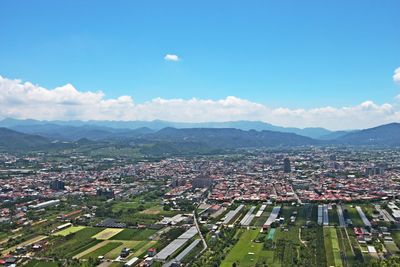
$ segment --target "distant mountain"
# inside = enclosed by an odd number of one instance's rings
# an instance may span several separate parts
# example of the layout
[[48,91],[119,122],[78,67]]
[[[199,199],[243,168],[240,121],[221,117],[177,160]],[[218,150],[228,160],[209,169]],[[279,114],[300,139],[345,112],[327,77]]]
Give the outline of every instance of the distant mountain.
[[50,145],[51,144],[50,140],[40,136],[21,133],[5,128],[0,128],[0,149],[5,150],[22,150],[33,149]]
[[261,131],[251,130],[247,131],[229,128],[191,128],[187,129],[165,128],[157,132],[144,137],[156,141],[188,142],[197,143],[201,143],[207,146],[220,149],[221,148],[227,148],[231,149],[236,148],[247,148],[270,147],[275,147],[284,146],[282,147],[309,145],[314,145],[319,143],[319,141],[306,137],[291,133],[286,133],[270,131],[265,130]]
[[[282,127],[259,121],[241,121],[219,122],[189,123],[171,122],[158,120],[148,121],[47,121],[27,120],[5,119],[0,122],[0,127],[5,127],[28,133],[39,133],[46,136],[49,134],[53,137],[57,128],[45,130],[44,125],[48,128],[52,125],[75,127],[97,127],[97,129],[91,129],[91,130],[111,132],[116,132],[111,129],[118,129],[129,130],[143,128],[147,128],[156,131],[168,127],[180,129],[187,128],[233,128],[247,131],[252,130],[261,131],[265,130],[292,133],[317,139],[333,132],[323,128],[305,128],[303,129],[291,127]],[[90,139],[94,138],[97,139],[108,134],[99,132],[97,133],[91,133],[92,136],[82,136]],[[38,132],[38,126],[42,126]]]
[[341,144],[354,145],[363,145],[386,146],[400,146],[400,123],[391,123],[384,125],[349,133],[336,139],[336,143],[337,142]]
[[328,140],[326,141],[338,139],[350,133],[353,133],[358,131],[360,130],[354,130],[352,131],[338,131],[332,132],[326,135],[323,135],[318,138],[320,140]]
[[130,138],[139,136],[145,134],[155,132],[149,128],[127,129],[118,129],[107,127],[93,125],[73,126],[61,125],[48,123],[46,124],[20,125],[16,125],[10,126],[10,129],[21,132],[29,134],[33,134],[38,135],[52,139],[66,141],[76,141],[82,139],[88,139],[93,141],[107,139]]

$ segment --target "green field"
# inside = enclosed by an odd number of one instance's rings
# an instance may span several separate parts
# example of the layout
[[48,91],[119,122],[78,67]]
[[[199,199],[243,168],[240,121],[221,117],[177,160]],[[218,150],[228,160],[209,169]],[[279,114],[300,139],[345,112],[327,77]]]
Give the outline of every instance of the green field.
[[328,267],[329,266],[343,267],[342,261],[341,259],[340,250],[337,233],[335,228],[333,227],[324,227],[324,240],[326,255]]
[[146,229],[140,230],[142,229],[124,229],[124,230],[113,236],[109,239],[116,240],[145,240],[147,239],[156,232],[156,230],[150,229]]
[[101,240],[107,240],[121,232],[125,230],[124,229],[116,228],[107,228],[102,231],[92,236],[92,238],[98,239]]
[[111,259],[115,259],[120,253],[122,249],[126,247],[132,249],[133,255],[138,257],[139,256],[146,252],[148,248],[155,246],[157,242],[155,241],[124,241],[122,240],[118,241],[112,241],[114,242],[118,242],[122,244],[106,253],[104,258]]
[[71,234],[67,236],[60,236],[54,237],[55,239],[52,246],[51,246],[46,250],[45,255],[50,256],[61,258],[68,258],[72,257],[77,254],[84,251],[102,241],[94,239],[91,237],[105,229],[103,228],[99,228],[87,227],[78,232]]
[[55,262],[49,261],[43,261],[35,260],[35,259],[23,266],[28,267],[56,267],[60,266]]
[[87,227],[83,226],[72,226],[70,227],[60,231],[53,234],[55,236],[66,236],[70,234],[75,233]]
[[123,244],[120,242],[110,242],[105,245],[99,248],[92,252],[87,254],[82,257],[83,259],[96,258],[100,256],[103,256],[112,250],[118,247]]
[[220,266],[223,267],[231,267],[235,263],[242,267],[249,267],[254,266],[258,263],[262,264],[264,262],[268,264],[268,266],[281,266],[277,263],[273,263],[273,251],[263,250],[263,243],[257,243],[253,242],[257,237],[259,233],[259,229],[255,229],[253,230],[247,230],[242,233],[238,242],[229,253],[225,259]]
[[348,219],[349,217],[352,221],[354,226],[357,227],[364,227],[364,224],[356,209],[355,208],[350,206],[351,205],[347,205],[344,207],[346,211],[348,212],[344,211],[345,218],[347,213]]
[[336,206],[334,206],[330,209],[328,209],[329,223],[331,225],[339,225],[339,220],[337,212]]

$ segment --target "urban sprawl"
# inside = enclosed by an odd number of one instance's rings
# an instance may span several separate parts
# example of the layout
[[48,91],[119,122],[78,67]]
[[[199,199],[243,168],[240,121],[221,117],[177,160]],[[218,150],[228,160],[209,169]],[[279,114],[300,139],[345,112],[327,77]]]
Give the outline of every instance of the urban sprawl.
[[400,255],[400,151],[395,149],[356,149],[340,147],[309,147],[283,150],[243,150],[227,155],[172,157],[153,159],[134,159],[116,156],[101,157],[73,151],[60,153],[47,152],[24,154],[0,153],[0,265],[11,266],[230,266],[397,266],[393,259]]

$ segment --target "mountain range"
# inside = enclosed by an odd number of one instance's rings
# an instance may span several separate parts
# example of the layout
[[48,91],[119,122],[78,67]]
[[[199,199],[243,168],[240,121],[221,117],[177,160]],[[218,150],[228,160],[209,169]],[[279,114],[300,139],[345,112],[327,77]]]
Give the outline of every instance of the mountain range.
[[[8,119],[0,122],[0,148],[7,150],[28,150],[41,149],[63,145],[60,147],[101,142],[107,144],[134,145],[152,144],[144,146],[148,153],[154,153],[163,154],[184,151],[188,153],[193,150],[204,152],[223,149],[270,147],[287,147],[317,145],[377,146],[400,146],[400,123],[393,123],[362,130],[332,132],[322,129],[318,139],[304,135],[305,129],[298,129],[303,131],[303,136],[297,133],[268,130],[261,129],[270,125],[257,122],[242,122],[211,123],[212,127],[203,127],[183,128],[166,127],[159,129],[145,127],[153,125],[159,126],[161,122],[151,122],[147,123],[141,122],[90,122],[47,122],[28,120],[14,120]],[[223,128],[225,125],[242,127],[243,129],[233,127]],[[120,127],[110,127],[116,124]],[[320,129],[322,128],[305,128],[309,129]],[[288,130],[297,128],[284,128]],[[199,126],[204,124],[195,124]]]
[[[322,128],[317,127],[313,128],[300,128],[276,126],[271,124],[259,121],[239,121],[217,122],[189,123],[164,121],[160,120],[146,121],[65,121],[49,121],[27,120],[5,119],[0,122],[0,127],[5,127],[27,133],[46,134],[50,132],[54,132],[53,128],[59,133],[62,127],[79,127],[79,129],[92,130],[112,132],[120,131],[121,132],[136,129],[147,128],[153,131],[157,131],[168,127],[180,129],[191,128],[233,128],[247,131],[252,130],[261,131],[265,130],[296,134],[317,139],[324,139],[331,134],[335,132]],[[66,128],[69,131],[74,129],[70,128]]]

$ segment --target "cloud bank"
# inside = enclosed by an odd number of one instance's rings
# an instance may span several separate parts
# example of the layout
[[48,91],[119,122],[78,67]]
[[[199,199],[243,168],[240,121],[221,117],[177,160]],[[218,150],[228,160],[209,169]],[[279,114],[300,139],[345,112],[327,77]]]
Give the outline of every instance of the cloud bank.
[[216,122],[242,120],[258,120],[282,126],[303,127],[323,127],[334,130],[343,129],[365,128],[396,121],[400,121],[400,109],[398,103],[387,103],[379,105],[371,101],[366,101],[354,106],[336,108],[336,107],[324,107],[308,109],[273,108],[262,104],[232,96],[218,100],[196,99],[168,99],[156,98],[143,103],[135,103],[131,96],[123,96],[113,99],[107,99],[103,92],[83,92],[76,89],[73,85],[69,84],[52,89],[45,88],[19,80],[8,79],[0,76],[0,118],[34,119],[43,120],[150,120],[158,119],[179,122]]

